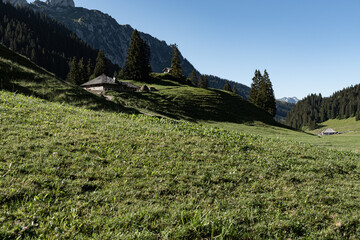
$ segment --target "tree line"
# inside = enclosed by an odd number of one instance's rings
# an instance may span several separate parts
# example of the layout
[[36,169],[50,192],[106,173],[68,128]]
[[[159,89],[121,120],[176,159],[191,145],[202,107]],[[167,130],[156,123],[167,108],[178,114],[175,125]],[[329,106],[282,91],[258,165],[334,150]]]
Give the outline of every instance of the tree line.
[[321,94],[313,94],[309,95],[305,98],[297,103],[294,107],[289,113],[286,119],[285,123],[290,126],[294,128],[299,129],[303,127],[306,127],[312,130],[316,128],[318,123],[326,121],[330,119],[345,119],[351,117],[356,117],[356,120],[360,120],[360,85],[355,85],[336,92],[329,97],[323,98]]
[[[93,49],[85,43],[63,25],[52,19],[40,12],[36,12],[26,7],[15,7],[8,3],[4,3],[0,0],[0,42],[10,49],[27,57],[32,61],[49,71],[64,79],[67,77],[70,69],[69,63],[75,59],[80,66],[82,63],[87,66],[94,66],[98,55],[98,50]],[[106,59],[109,73],[116,71],[120,68]]]

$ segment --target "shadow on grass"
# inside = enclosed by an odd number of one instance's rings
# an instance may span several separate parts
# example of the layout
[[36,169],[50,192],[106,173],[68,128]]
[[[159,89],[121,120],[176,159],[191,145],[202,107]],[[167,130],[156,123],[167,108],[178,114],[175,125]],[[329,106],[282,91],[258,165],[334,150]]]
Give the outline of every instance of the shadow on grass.
[[259,121],[273,125],[277,125],[275,121],[268,114],[252,105],[241,97],[219,90],[214,89],[198,91],[194,88],[186,88],[186,85],[178,85],[182,88],[177,91],[175,86],[173,91],[164,93],[161,91],[157,92],[143,93],[138,92],[130,93],[124,92],[120,93],[114,92],[109,92],[108,94],[115,96],[116,101],[122,102],[126,105],[139,109],[146,109],[155,113],[175,119],[182,119],[194,122],[203,121],[214,121],[240,123],[252,124],[255,121]]

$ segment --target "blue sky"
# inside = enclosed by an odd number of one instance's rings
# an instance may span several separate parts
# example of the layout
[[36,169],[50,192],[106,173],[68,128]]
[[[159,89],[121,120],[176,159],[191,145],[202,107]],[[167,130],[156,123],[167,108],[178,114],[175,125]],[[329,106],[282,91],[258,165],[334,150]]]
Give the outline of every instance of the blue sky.
[[245,84],[250,86],[255,69],[268,69],[276,97],[295,96],[302,98],[311,93],[320,93],[324,96],[330,96],[333,92],[349,86],[360,83],[360,75],[357,71],[360,67],[360,0],[222,0],[185,0],[179,1],[155,0],[75,0],[76,6],[100,10],[112,16],[121,24],[129,24],[136,29],[150,34],[169,43],[176,43],[184,56],[202,73],[215,75]]

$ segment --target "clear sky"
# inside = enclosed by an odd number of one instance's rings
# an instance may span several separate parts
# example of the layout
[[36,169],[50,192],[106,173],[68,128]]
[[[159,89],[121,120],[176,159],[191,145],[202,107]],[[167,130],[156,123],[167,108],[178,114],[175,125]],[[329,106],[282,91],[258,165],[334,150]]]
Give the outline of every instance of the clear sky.
[[140,31],[148,33],[155,37],[168,43],[176,43],[182,53],[201,73],[215,75],[250,86],[255,69],[267,70],[273,85],[276,98],[296,96],[301,99],[311,93],[320,93],[324,96],[330,96],[333,92],[349,86],[360,83],[360,56],[360,0],[184,0],[180,1],[172,0],[75,0],[76,6],[99,10],[112,16],[120,24],[129,24]]

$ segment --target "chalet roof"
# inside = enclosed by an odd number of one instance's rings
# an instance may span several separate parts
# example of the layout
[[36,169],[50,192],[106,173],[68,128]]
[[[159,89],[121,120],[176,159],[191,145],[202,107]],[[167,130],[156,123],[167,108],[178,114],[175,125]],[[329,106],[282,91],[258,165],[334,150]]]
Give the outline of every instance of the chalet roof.
[[324,130],[323,129],[322,133],[338,133],[336,131],[330,128],[328,128]]
[[95,85],[112,84],[118,84],[115,79],[109,77],[104,74],[101,75],[81,85],[81,87],[83,87]]
[[139,87],[131,83],[127,82],[120,82],[113,78],[111,78],[107,76],[104,74],[103,74],[81,85],[81,87],[87,87],[96,85],[97,86],[101,86],[105,84],[109,84],[113,85],[122,86],[128,88],[139,89]]

